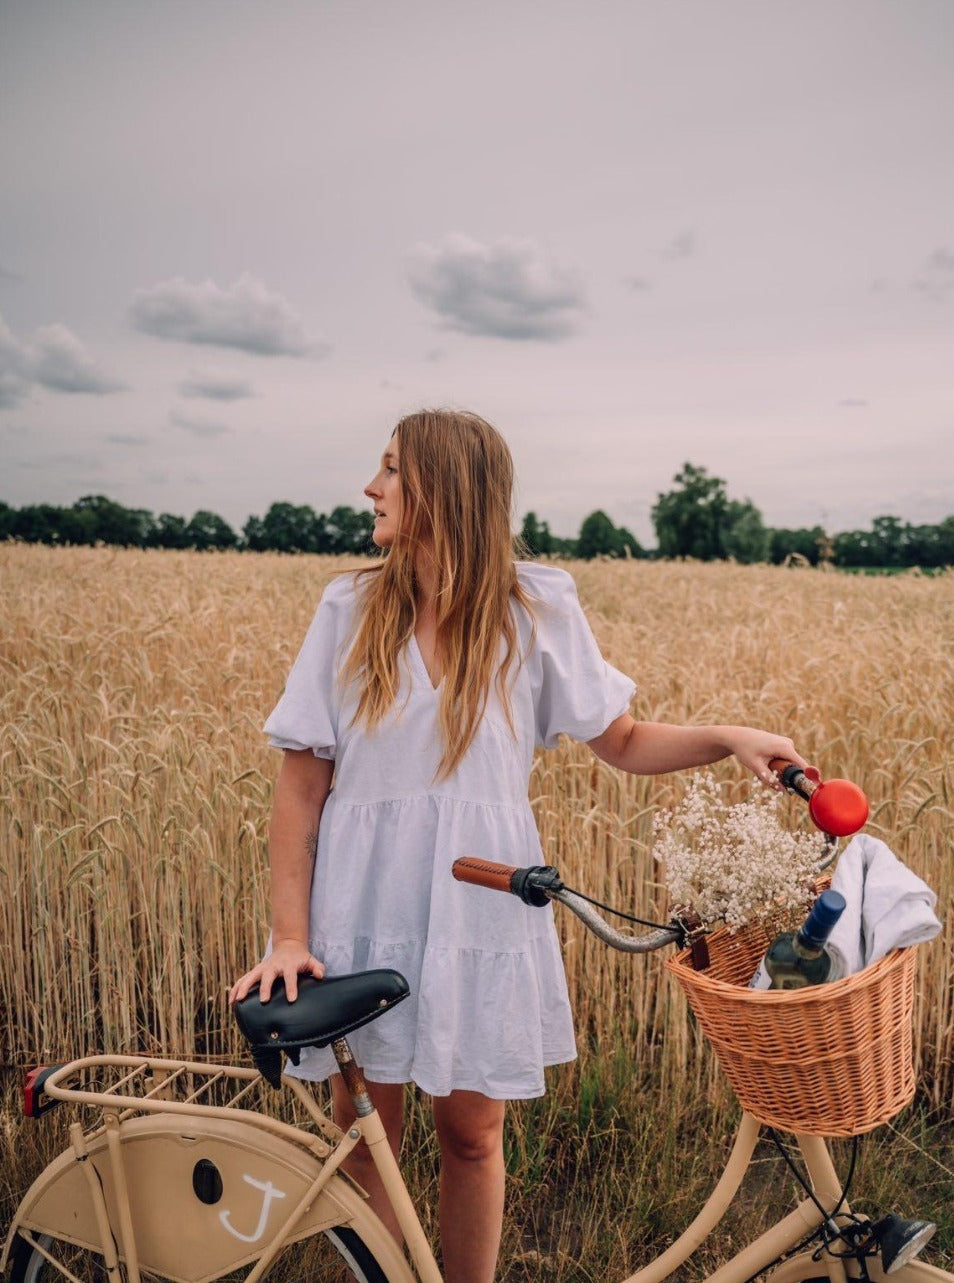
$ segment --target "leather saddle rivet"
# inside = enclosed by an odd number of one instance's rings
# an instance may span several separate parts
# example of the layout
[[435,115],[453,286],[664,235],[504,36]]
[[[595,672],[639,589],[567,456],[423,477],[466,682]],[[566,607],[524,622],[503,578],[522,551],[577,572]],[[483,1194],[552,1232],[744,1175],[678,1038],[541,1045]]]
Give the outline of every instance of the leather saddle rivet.
[[380,1009],[386,1008],[388,1004],[387,999],[383,998],[378,1003],[379,1010]]
[[269,1036],[271,1040],[278,1040],[280,1035],[278,1031],[272,1031]]

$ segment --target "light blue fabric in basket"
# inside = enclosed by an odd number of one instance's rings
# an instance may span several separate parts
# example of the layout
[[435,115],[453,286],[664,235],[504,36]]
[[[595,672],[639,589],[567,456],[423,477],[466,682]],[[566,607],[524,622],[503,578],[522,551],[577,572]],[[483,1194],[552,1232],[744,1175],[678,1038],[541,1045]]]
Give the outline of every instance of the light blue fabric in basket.
[[935,913],[936,895],[921,878],[899,860],[883,841],[863,833],[855,836],[839,858],[830,884],[846,898],[846,908],[827,942],[837,970],[836,979],[856,972],[883,957],[893,949],[917,944],[932,939],[942,927]]

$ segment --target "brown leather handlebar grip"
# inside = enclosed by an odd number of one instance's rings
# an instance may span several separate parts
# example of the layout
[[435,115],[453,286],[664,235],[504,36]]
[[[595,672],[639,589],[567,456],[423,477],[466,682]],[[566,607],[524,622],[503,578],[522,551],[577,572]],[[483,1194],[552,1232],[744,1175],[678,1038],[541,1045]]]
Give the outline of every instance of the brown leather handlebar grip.
[[509,866],[473,857],[463,857],[453,861],[452,872],[454,878],[463,882],[505,892],[511,892],[511,881],[517,870],[517,866]]
[[803,784],[811,791],[821,785],[821,777],[819,771],[813,766],[801,767],[787,759],[779,758],[774,758],[769,761],[769,769],[776,773],[788,786],[788,781],[784,779],[786,771],[803,777]]

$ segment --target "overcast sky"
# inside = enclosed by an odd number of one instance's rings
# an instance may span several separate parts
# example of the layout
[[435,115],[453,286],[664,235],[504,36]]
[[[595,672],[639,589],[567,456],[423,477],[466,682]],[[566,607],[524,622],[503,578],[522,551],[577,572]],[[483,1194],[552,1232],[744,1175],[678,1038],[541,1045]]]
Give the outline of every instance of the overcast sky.
[[686,459],[726,479],[731,497],[753,499],[770,525],[866,526],[881,513],[932,523],[954,512],[954,3],[946,0],[299,0],[0,0],[0,499],[17,506],[104,493],[126,504],[186,515],[210,507],[237,526],[275,501],[356,507],[397,417],[424,404],[465,406],[491,419],[511,442],[519,475],[518,515],[531,509],[565,535],[597,506],[651,545],[650,507]]

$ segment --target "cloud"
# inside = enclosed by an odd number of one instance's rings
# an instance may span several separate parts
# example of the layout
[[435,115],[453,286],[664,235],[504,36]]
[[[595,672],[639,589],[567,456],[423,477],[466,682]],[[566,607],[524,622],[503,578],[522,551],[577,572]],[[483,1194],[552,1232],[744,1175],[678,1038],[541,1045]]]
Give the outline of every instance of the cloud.
[[80,481],[84,484],[98,484],[104,462],[101,456],[94,454],[89,455],[72,452],[60,452],[40,458],[20,461],[19,466],[26,469],[43,471],[68,470],[81,475],[72,477],[73,482]]
[[[696,237],[693,229],[687,228],[674,237],[658,254],[657,256],[670,262],[676,262],[689,259],[694,255],[696,248]],[[655,282],[652,277],[640,274],[635,274],[623,278],[623,284],[634,292],[649,292],[655,288]]]
[[860,408],[867,407],[869,403],[866,399],[855,397],[848,397],[841,400],[836,404],[840,407],[851,408]]
[[555,264],[534,242],[505,238],[487,246],[460,234],[449,234],[438,247],[422,245],[413,252],[409,275],[411,287],[420,301],[443,319],[444,328],[474,335],[492,336],[512,340],[558,340],[573,333],[584,307],[583,289],[576,274]]
[[174,410],[170,415],[170,422],[195,436],[203,438],[210,438],[228,433],[232,430],[227,425],[217,422],[188,416]]
[[72,394],[106,395],[121,390],[124,385],[104,372],[75,334],[64,325],[58,323],[39,328],[31,341],[22,341],[8,328],[0,315],[0,407],[12,407],[27,396],[32,386],[40,385],[54,391]]
[[26,373],[25,350],[0,317],[0,408],[9,408],[18,404],[28,392],[30,383]]
[[672,260],[682,260],[693,256],[696,249],[696,239],[694,230],[690,228],[682,231],[669,243],[663,252],[663,257]]
[[104,395],[121,390],[124,385],[103,372],[80,341],[64,324],[54,324],[37,330],[30,352],[31,371],[35,381],[50,389],[67,393],[78,393]]
[[247,380],[217,374],[193,371],[179,386],[179,391],[182,396],[189,398],[204,398],[219,401],[232,401],[254,396],[252,386]]
[[936,301],[943,301],[954,292],[954,253],[945,246],[939,246],[928,256],[918,276],[913,283],[913,288]]
[[133,326],[143,332],[166,340],[229,347],[260,355],[325,356],[331,349],[309,338],[301,319],[282,295],[269,291],[263,283],[245,272],[228,288],[222,289],[210,279],[194,285],[179,276],[138,292],[129,311]]
[[148,444],[150,440],[149,436],[138,434],[116,433],[106,435],[106,440],[113,444],[138,447]]

